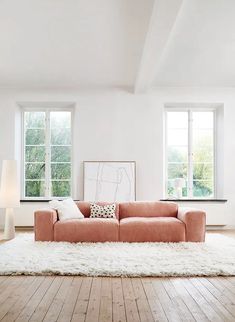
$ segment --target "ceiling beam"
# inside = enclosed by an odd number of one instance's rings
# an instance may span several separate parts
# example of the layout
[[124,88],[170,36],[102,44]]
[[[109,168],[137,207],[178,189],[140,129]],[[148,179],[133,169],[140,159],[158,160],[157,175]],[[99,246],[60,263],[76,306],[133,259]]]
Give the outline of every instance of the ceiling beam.
[[135,84],[134,91],[135,93],[139,93],[144,92],[151,86],[153,82],[161,60],[165,48],[169,39],[182,6],[183,0],[155,0],[154,3],[151,17],[149,26],[146,37],[141,60]]

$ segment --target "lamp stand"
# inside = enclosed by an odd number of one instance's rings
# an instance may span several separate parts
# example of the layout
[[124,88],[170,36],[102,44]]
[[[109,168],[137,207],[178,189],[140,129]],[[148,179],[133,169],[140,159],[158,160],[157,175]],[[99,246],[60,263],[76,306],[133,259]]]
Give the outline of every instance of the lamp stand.
[[6,208],[5,222],[4,235],[4,239],[13,239],[15,236],[14,216],[13,208]]
[[182,197],[182,188],[181,187],[177,187],[176,189],[176,193],[177,199],[181,199]]

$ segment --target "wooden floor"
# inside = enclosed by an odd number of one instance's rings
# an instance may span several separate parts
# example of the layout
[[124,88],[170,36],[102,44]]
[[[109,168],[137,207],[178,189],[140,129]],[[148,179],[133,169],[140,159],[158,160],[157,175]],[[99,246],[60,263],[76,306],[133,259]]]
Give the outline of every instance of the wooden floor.
[[[103,322],[110,321],[120,322],[151,321],[235,321],[235,277],[187,278],[104,278],[57,276],[19,276],[11,277],[0,276],[0,321],[45,321],[49,322],[58,321],[64,322],[68,321],[79,322],[85,321],[94,322],[99,321]],[[235,233],[225,233],[234,237]]]

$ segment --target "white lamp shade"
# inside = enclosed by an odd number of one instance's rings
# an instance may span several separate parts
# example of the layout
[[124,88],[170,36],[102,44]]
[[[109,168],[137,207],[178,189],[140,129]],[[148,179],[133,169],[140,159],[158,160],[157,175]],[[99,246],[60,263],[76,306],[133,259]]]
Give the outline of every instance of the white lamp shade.
[[15,208],[20,206],[20,197],[18,181],[17,172],[17,164],[16,160],[3,160],[2,167],[2,172],[0,190],[0,208]]

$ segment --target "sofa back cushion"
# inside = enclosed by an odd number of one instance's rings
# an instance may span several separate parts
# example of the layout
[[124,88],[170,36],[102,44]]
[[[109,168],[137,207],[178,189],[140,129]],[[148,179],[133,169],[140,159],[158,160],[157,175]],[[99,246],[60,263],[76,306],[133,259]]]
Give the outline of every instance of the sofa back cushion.
[[177,217],[178,207],[179,206],[175,203],[171,202],[163,202],[160,201],[156,202],[134,202],[120,203],[119,206],[119,218],[121,219],[129,217]]
[[[76,202],[76,203],[78,207],[84,216],[85,217],[87,218],[90,217],[90,202],[80,201]],[[119,205],[118,203],[114,203],[116,204],[115,214],[117,219],[119,219]],[[112,202],[95,202],[99,205],[103,206],[113,204]]]

